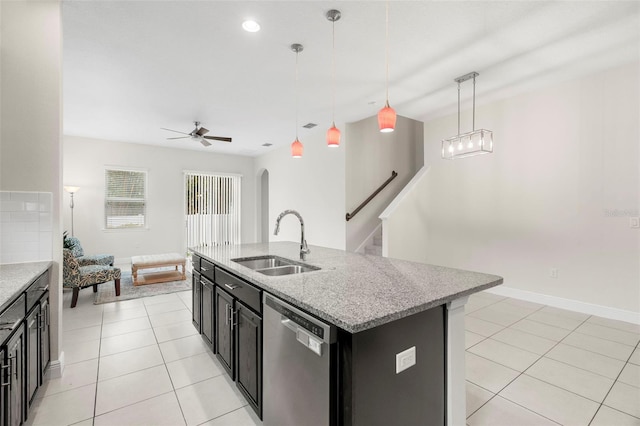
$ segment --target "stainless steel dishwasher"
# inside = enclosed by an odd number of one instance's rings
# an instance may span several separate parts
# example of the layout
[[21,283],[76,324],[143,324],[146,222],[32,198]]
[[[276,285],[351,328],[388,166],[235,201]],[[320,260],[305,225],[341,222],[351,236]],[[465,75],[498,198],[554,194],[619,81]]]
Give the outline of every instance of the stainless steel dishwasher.
[[336,411],[335,406],[336,397],[335,374],[337,355],[336,344],[336,327],[323,322],[285,302],[265,293],[264,297],[263,372],[264,389],[263,400],[263,420],[265,426],[323,426],[335,424]]

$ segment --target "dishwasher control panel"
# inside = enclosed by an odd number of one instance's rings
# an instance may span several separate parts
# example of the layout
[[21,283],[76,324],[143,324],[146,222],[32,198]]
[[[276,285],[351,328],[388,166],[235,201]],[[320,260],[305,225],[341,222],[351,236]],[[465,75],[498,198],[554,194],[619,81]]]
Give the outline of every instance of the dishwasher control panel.
[[275,310],[283,316],[300,327],[304,328],[310,334],[324,341],[332,343],[332,339],[335,339],[335,332],[333,336],[329,335],[331,329],[335,327],[313,319],[310,315],[306,314],[291,306],[279,301],[277,301],[265,294],[264,301],[267,305]]

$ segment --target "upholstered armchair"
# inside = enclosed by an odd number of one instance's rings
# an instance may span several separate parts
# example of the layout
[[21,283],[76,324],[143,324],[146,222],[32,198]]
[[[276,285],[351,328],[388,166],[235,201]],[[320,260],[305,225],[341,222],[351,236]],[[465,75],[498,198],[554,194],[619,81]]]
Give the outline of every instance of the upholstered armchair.
[[80,266],[96,265],[100,265],[113,266],[114,260],[114,256],[105,254],[91,255],[85,255],[82,247],[78,238],[74,237],[65,237],[65,247],[69,248],[73,255],[77,259]]
[[121,270],[115,267],[104,265],[91,265],[81,266],[77,258],[73,255],[71,250],[65,248],[63,251],[63,287],[73,289],[71,308],[76,307],[79,290],[92,285],[94,292],[97,292],[97,285],[108,282],[114,281],[116,297],[120,295],[120,286]]

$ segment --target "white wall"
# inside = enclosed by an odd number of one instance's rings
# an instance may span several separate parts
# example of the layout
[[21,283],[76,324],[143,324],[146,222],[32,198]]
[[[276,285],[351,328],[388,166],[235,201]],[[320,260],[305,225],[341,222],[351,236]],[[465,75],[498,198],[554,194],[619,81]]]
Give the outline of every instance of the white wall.
[[[318,128],[300,133],[300,139],[304,146],[304,156],[299,159],[292,159],[289,146],[277,149],[255,159],[256,176],[266,169],[269,173],[269,232],[271,241],[300,241],[300,228],[298,220],[292,216],[288,216],[282,220],[279,236],[273,236],[273,230],[277,216],[284,210],[289,209],[297,210],[302,216],[305,222],[305,236],[309,244],[341,249],[345,249],[345,188],[344,184],[345,174],[345,146],[348,142],[344,130],[340,148],[328,148],[325,139],[325,130]],[[344,125],[338,122],[338,128],[344,129]]]
[[395,131],[390,133],[380,133],[378,129],[377,115],[354,123],[349,123],[346,127],[348,142],[346,148],[345,171],[346,183],[346,209],[351,213],[381,185],[390,177],[394,169],[399,175],[346,225],[346,250],[353,251],[357,249],[380,223],[378,216],[405,186],[422,166],[424,157],[423,148],[423,123],[407,118],[398,116]]
[[62,49],[61,36],[60,1],[36,1],[0,2],[1,31],[0,88],[1,93],[0,134],[0,189],[7,191],[25,191],[48,192],[53,194],[52,209],[52,250],[54,264],[50,286],[50,302],[52,309],[51,325],[52,329],[51,344],[52,367],[59,375],[61,300],[61,270],[59,266],[62,260],[61,215],[61,62]]
[[[409,223],[415,232],[403,234],[404,241],[390,238],[389,256],[503,275],[507,287],[636,313],[640,312],[640,229],[630,229],[630,216],[638,216],[640,207],[640,95],[640,66],[636,63],[480,107],[477,111],[477,125],[494,131],[494,154],[452,161],[440,160],[440,140],[453,134],[456,128],[456,115],[425,123],[425,158],[431,169],[414,190],[420,197],[407,197],[410,208],[404,208],[420,220],[396,219],[397,223]],[[550,278],[550,268],[558,268],[558,279]]]
[[[146,145],[64,136],[64,185],[78,185],[80,189],[74,196],[74,231],[87,253],[107,253],[115,255],[117,261],[126,261],[134,255],[174,252],[182,253],[185,249],[184,212],[183,198],[184,194],[183,174],[184,170],[242,174],[242,243],[255,242],[255,186],[253,158],[150,146]],[[104,171],[107,166],[129,167],[147,171],[147,218],[148,230],[104,230]],[[69,194],[64,193],[64,229],[70,230]]]

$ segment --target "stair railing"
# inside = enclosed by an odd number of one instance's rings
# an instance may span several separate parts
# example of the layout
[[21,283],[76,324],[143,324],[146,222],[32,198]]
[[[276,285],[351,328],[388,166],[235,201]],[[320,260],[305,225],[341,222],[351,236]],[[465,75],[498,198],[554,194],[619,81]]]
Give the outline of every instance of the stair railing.
[[346,221],[349,221],[351,219],[364,207],[379,193],[398,175],[396,171],[392,171],[392,175],[365,200],[351,213],[346,213]]

